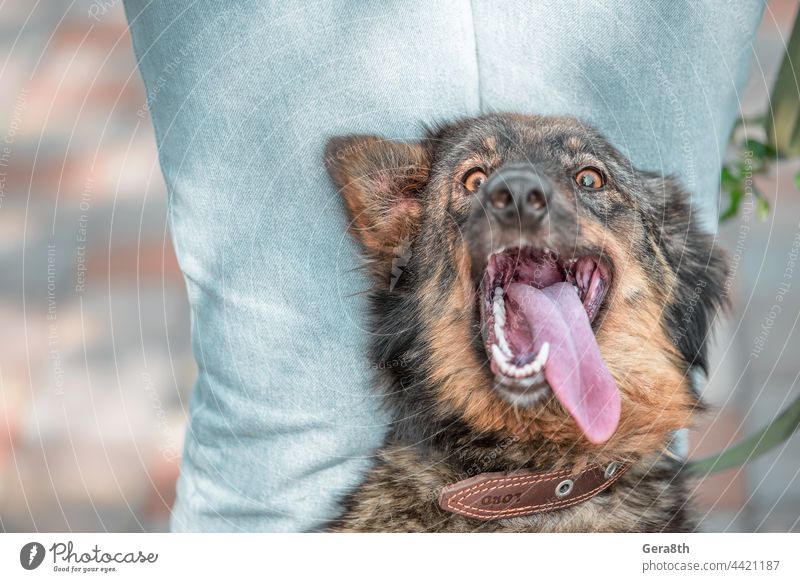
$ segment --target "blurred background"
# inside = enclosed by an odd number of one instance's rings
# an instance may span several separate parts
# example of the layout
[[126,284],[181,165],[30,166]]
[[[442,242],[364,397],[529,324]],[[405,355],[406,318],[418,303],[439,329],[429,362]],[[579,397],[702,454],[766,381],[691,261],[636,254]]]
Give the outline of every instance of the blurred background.
[[[158,166],[154,138],[120,0],[0,3],[0,227],[0,531],[166,531],[178,473],[189,393],[196,373],[189,340],[190,312],[166,224],[166,194]],[[755,180],[771,206],[766,218],[760,217],[751,196],[744,198],[738,214],[720,228],[721,243],[734,259],[733,308],[715,341],[710,380],[704,394],[712,409],[691,433],[692,456],[710,454],[763,427],[800,392],[800,281],[793,280],[793,269],[800,269],[800,196],[793,181],[800,164],[786,159]],[[800,433],[785,444],[746,466],[715,474],[698,483],[696,492],[705,531],[800,531]],[[742,116],[762,115],[799,5],[795,0],[770,1],[755,43],[749,83],[742,97]]]

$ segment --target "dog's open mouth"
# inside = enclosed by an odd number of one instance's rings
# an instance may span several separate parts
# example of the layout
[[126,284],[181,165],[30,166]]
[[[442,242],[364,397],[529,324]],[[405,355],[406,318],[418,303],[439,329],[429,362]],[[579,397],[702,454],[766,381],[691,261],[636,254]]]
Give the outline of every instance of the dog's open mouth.
[[518,406],[530,406],[552,393],[572,416],[590,442],[604,443],[615,431],[620,416],[620,396],[617,386],[602,357],[591,325],[602,305],[611,282],[611,271],[601,257],[586,255],[562,260],[552,251],[525,247],[501,251],[490,256],[481,284],[481,309],[483,338],[498,392],[508,401]]

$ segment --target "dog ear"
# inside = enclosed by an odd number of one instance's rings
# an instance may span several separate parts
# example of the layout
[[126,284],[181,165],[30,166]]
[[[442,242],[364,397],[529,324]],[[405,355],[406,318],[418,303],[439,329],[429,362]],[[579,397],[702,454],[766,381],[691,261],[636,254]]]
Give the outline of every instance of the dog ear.
[[398,249],[407,247],[417,231],[422,211],[421,192],[428,178],[429,168],[429,156],[427,148],[421,143],[410,143],[394,141],[372,136],[354,135],[330,139],[326,147],[325,160],[328,171],[335,184],[339,187],[349,213],[351,233],[360,241],[372,260],[383,266],[399,253]]
[[660,245],[677,279],[671,294],[670,303],[665,310],[667,328],[675,345],[691,368],[696,367],[708,374],[707,345],[712,331],[711,327],[721,310],[728,307],[727,283],[729,270],[727,256],[719,246],[716,238],[699,225],[696,212],[688,202],[688,197],[676,179],[651,176],[647,183],[652,200],[664,200],[663,212],[659,216],[661,237]]

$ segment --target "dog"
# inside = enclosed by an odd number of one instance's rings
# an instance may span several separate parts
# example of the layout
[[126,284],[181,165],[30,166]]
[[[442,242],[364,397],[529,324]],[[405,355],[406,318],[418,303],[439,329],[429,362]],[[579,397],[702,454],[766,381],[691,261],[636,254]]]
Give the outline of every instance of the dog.
[[373,285],[369,295],[371,356],[376,363],[400,362],[377,367],[377,380],[393,419],[387,438],[364,482],[342,502],[342,515],[329,525],[331,531],[432,532],[684,532],[696,529],[681,460],[667,448],[676,430],[688,426],[703,406],[695,384],[707,367],[706,341],[724,300],[725,257],[698,224],[685,193],[676,179],[637,169],[594,128],[571,117],[490,114],[430,127],[420,142],[403,142],[365,135],[336,136],[326,143],[325,164],[347,207],[352,235],[360,242]]

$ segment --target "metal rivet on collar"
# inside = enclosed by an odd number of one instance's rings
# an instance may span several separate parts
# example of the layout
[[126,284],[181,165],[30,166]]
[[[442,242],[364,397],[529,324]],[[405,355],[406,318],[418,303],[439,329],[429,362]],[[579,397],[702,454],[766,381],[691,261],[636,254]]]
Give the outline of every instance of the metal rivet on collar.
[[604,475],[606,479],[609,479],[615,475],[619,467],[619,463],[615,462],[611,462],[606,467]]
[[573,488],[574,484],[572,480],[567,479],[559,483],[556,487],[555,491],[555,495],[560,498],[569,495]]

